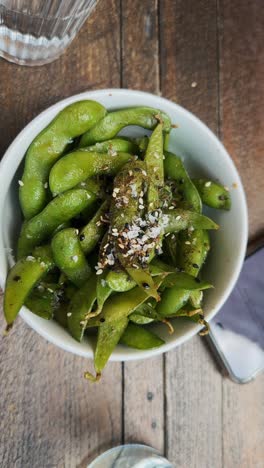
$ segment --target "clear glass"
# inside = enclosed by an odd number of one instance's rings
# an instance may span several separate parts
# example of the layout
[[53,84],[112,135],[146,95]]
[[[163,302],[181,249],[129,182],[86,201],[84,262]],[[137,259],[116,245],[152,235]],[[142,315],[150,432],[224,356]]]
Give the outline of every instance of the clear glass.
[[143,445],[135,444],[129,444],[110,449],[101,455],[97,458],[93,462],[89,464],[87,468],[176,468],[167,460],[159,455],[158,451],[151,447]]
[[98,0],[0,0],[0,56],[12,62],[19,64],[32,66],[45,64],[57,59],[71,42],[95,6]]

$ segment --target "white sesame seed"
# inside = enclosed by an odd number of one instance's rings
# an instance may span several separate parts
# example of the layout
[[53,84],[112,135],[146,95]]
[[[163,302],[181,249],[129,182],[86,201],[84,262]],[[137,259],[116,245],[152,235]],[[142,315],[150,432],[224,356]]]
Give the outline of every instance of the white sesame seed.
[[50,291],[48,292],[53,293],[54,292],[53,289],[49,288],[47,288],[47,291]]
[[118,232],[117,228],[113,228],[112,231],[113,232]]
[[101,279],[101,283],[103,287],[105,287],[107,283],[105,279]]
[[156,173],[158,169],[157,167],[154,167],[153,171],[155,172],[153,173]]
[[187,245],[190,245],[192,243],[189,241],[185,241],[186,246]]
[[118,187],[114,188],[113,192],[118,193],[120,192],[120,188],[116,188]]
[[180,220],[181,218],[181,216],[179,215],[177,216],[176,217],[176,221]]
[[205,187],[210,187],[211,185],[211,181],[209,181],[205,183]]
[[99,269],[98,271],[97,269],[96,275],[101,275],[103,273],[103,269]]
[[115,197],[116,199],[117,195],[114,191],[112,195],[114,199]]
[[132,266],[137,269],[139,269],[139,266],[138,265],[133,263]]
[[145,176],[147,176],[147,174],[145,170],[142,170],[142,174]]
[[139,203],[142,204],[144,203],[143,198],[139,198]]
[[195,88],[197,86],[197,82],[192,82],[191,85],[192,88]]
[[18,184],[21,186],[24,186],[24,184],[22,180],[18,180]]
[[80,186],[85,187],[86,185],[86,183],[85,182],[82,182],[81,181]]
[[68,312],[67,315],[69,317],[73,314],[70,312]]
[[166,232],[165,237],[168,237],[170,234],[171,233],[167,233]]
[[46,266],[45,262],[42,261],[40,264],[41,267],[45,268]]
[[170,210],[174,209],[174,206],[170,206],[169,209]]
[[224,186],[224,189],[229,192],[231,190],[226,186]]
[[144,209],[144,205],[139,205],[139,209]]
[[76,236],[77,235],[79,234],[79,230],[77,229],[75,229]]
[[44,184],[44,188],[47,189],[48,187],[48,182],[45,182]]
[[129,170],[129,175],[132,176],[133,174],[132,170]]
[[81,326],[85,325],[86,322],[84,321],[80,321],[80,325],[83,325]]
[[76,263],[78,260],[78,255],[75,255],[70,258]]

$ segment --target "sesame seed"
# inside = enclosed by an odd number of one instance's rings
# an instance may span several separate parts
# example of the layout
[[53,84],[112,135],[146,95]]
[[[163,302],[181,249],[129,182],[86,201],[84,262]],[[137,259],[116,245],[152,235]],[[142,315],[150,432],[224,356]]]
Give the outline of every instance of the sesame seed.
[[103,273],[103,269],[100,269],[96,271],[96,275],[101,275]]
[[224,186],[224,189],[229,192],[231,190],[226,186]]
[[170,206],[169,209],[170,210],[174,209],[174,206]]
[[170,234],[171,233],[167,233],[166,232],[165,237],[168,237]]
[[132,176],[133,174],[132,170],[129,170],[129,175]]
[[143,198],[139,198],[139,203],[142,204],[144,203]]
[[185,241],[186,246],[187,245],[190,245],[192,243],[189,241]]
[[113,232],[118,232],[117,228],[113,228],[112,231]]
[[84,321],[80,321],[80,325],[82,326],[85,325],[86,322]]
[[211,185],[211,181],[209,181],[205,183],[205,187],[210,187]]
[[67,315],[69,317],[73,314],[70,312],[68,312]]
[[145,176],[147,176],[147,174],[145,170],[142,170],[142,174]]
[[176,221],[180,220],[181,218],[181,216],[179,215],[177,216],[176,217]]
[[197,82],[192,82],[191,85],[192,88],[195,88],[197,86]]
[[153,173],[156,173],[158,169],[157,167],[154,167],[153,171],[155,172]]
[[86,183],[85,182],[82,182],[81,181],[80,186],[85,187],[86,185]]
[[144,209],[144,205],[139,205],[139,209]]
[[54,292],[53,289],[49,288],[47,288],[47,291],[50,291],[48,292],[53,293]]
[[139,266],[138,265],[133,263],[132,266],[137,269],[139,269]]
[[120,192],[120,188],[116,188],[118,187],[114,188],[113,192],[118,193]]
[[75,229],[76,236],[77,235],[79,234],[79,230],[77,229]]
[[112,195],[114,199],[115,197],[116,199],[117,195],[114,191]]
[[45,262],[42,261],[40,264],[41,267],[45,268],[46,266]]
[[78,255],[75,255],[70,258],[76,263],[78,260]]
[[24,184],[22,180],[18,180],[18,184],[21,186],[24,186]]
[[118,244],[119,247],[123,250],[125,248],[123,244]]
[[44,188],[47,189],[48,187],[48,182],[45,182],[44,184]]

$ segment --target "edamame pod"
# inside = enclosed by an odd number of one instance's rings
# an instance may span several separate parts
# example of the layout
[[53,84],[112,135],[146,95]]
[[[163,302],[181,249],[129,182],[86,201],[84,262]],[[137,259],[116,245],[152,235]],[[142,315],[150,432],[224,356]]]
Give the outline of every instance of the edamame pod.
[[84,134],[81,139],[80,144],[81,147],[88,146],[100,141],[108,140],[115,137],[119,132],[123,128],[130,125],[136,125],[148,129],[153,130],[160,120],[163,122],[165,132],[169,132],[171,128],[171,122],[169,116],[160,110],[149,107],[133,107],[131,108],[123,109],[116,111],[110,112],[96,125],[89,131]]
[[119,137],[120,138],[114,138],[106,141],[98,142],[91,146],[86,147],[85,150],[88,151],[92,151],[98,153],[108,153],[113,156],[115,152],[122,152],[126,153],[137,154],[139,150],[139,148],[136,143],[128,139]]
[[154,210],[160,207],[159,189],[164,185],[163,155],[163,126],[161,123],[156,126],[150,138],[144,159],[150,180],[148,188],[148,211]]
[[214,230],[220,228],[217,224],[209,218],[196,212],[179,209],[163,212],[162,225],[165,233],[177,232],[183,230],[185,230],[189,228]]
[[188,301],[190,295],[190,291],[183,289],[179,289],[176,285],[174,287],[167,289],[162,293],[161,300],[157,305],[156,309],[159,314],[164,317],[169,317],[173,315],[185,305]]
[[166,343],[153,332],[135,324],[129,323],[127,327],[121,337],[119,342],[127,346],[132,347],[138,349],[153,349],[158,347]]
[[52,239],[51,246],[54,260],[59,269],[67,276],[70,281],[78,287],[81,287],[88,279],[91,274],[91,269],[86,259],[81,246],[76,229],[72,228],[68,228],[57,233]]
[[196,188],[192,182],[185,168],[181,159],[173,153],[165,151],[164,169],[165,175],[171,179],[175,180],[177,188],[178,195],[182,198],[181,205],[183,208],[196,211],[197,213],[201,213],[202,207],[201,200],[198,192]]
[[24,215],[26,219],[30,219],[41,211],[46,204],[48,196],[48,178],[50,169],[57,160],[65,151],[74,138],[82,134],[94,126],[106,113],[106,109],[98,102],[86,100],[73,103],[62,110],[55,118],[33,141],[29,147],[26,154],[25,165],[22,181],[19,191],[20,204]]
[[81,229],[79,236],[80,241],[81,245],[83,251],[86,255],[92,251],[103,236],[106,228],[104,227],[106,226],[105,221],[106,221],[105,216],[109,209],[109,201],[105,200],[92,219],[88,223],[88,224]]
[[218,209],[230,210],[231,206],[231,200],[229,191],[222,185],[207,179],[199,179],[192,179],[192,181],[199,193],[203,203],[210,207]]
[[123,292],[128,291],[135,287],[136,286],[136,282],[123,270],[110,270],[106,276],[106,280],[110,288],[114,291],[119,292]]
[[34,247],[40,244],[48,238],[55,230],[61,224],[71,219],[96,200],[95,195],[84,189],[74,189],[60,195],[54,199],[45,207],[43,211],[38,214],[28,221],[23,224],[18,243],[18,256],[21,257],[31,252]]
[[127,153],[116,153],[113,155],[106,153],[96,153],[87,151],[84,149],[80,149],[66,155],[57,162],[50,171],[49,180],[50,189],[54,196],[72,188],[88,178],[102,174],[115,175],[121,168],[121,167],[131,159],[131,155]]
[[8,274],[5,287],[4,306],[4,313],[7,324],[12,324],[16,317],[20,309],[25,302],[32,289],[36,284],[49,270],[55,266],[53,259],[51,250],[49,246],[44,246],[35,248],[32,254],[18,261],[11,269]]
[[92,274],[89,279],[74,295],[69,305],[67,314],[68,320],[68,328],[71,334],[77,341],[81,342],[87,323],[87,316],[91,311],[94,304],[96,300],[96,286],[97,278],[95,274]]

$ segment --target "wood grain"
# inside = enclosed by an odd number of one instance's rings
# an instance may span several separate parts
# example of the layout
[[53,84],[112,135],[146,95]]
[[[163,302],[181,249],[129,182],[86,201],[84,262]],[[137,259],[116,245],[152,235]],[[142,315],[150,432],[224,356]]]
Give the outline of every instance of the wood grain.
[[[150,445],[163,452],[164,442],[163,400],[164,396],[163,385],[163,360],[161,356],[153,359],[131,363],[125,363],[124,368],[124,442],[140,442]],[[157,0],[148,0],[143,2],[139,0],[131,2],[124,0],[122,4],[122,83],[123,87],[148,91],[158,93],[159,89],[158,35]],[[131,18],[137,18],[136,23]]]
[[264,204],[257,201],[264,200],[264,160],[263,153],[264,143],[263,120],[264,96],[263,78],[264,74],[264,59],[263,36],[264,13],[263,2],[259,0],[253,2],[236,0],[232,2],[222,0],[219,5],[219,33],[220,55],[220,85],[221,107],[221,134],[223,141],[235,162],[242,178],[246,191],[249,213],[249,233],[251,238],[264,233]]
[[[264,166],[263,149],[264,145],[263,122],[264,92],[263,84],[264,66],[263,33],[264,16],[263,3],[258,0],[254,2],[222,0],[219,4],[220,78],[221,134],[223,141],[233,158],[241,175],[246,190],[249,212],[250,232],[250,238],[257,237],[264,233],[264,205],[259,201],[264,199]],[[244,468],[259,468],[263,466],[264,455],[263,442],[264,412],[263,376],[258,377],[256,381],[239,387],[228,380],[223,380],[223,462],[225,467]]]
[[[166,422],[167,429],[166,438],[166,450],[168,458],[175,463],[177,467],[187,468],[217,468],[222,466],[222,443],[221,439],[222,429],[222,405],[221,376],[215,367],[212,359],[203,345],[200,338],[196,337],[184,345],[172,351],[166,355]],[[216,12],[216,7],[213,2],[202,0],[196,2],[179,0],[171,1],[164,0],[161,4],[160,12],[161,64],[161,93],[192,111],[208,124],[216,132],[218,124],[218,82]],[[198,84],[192,88],[192,83]]]
[[[26,326],[23,321],[19,320],[9,337],[1,340],[1,372],[0,391],[1,397],[0,442],[0,466],[6,468],[56,467],[67,468],[86,467],[89,460],[107,448],[121,443],[122,431],[121,404],[122,400],[122,373],[120,364],[109,365],[100,385],[93,385],[84,380],[82,376],[85,369],[92,367],[92,362],[67,353],[46,342]],[[120,27],[119,0],[100,1],[97,8],[67,52],[57,61],[44,67],[32,68],[18,67],[1,60],[0,89],[0,127],[1,131],[0,152],[2,153],[20,129],[40,111],[62,98],[88,89],[120,86]]]

